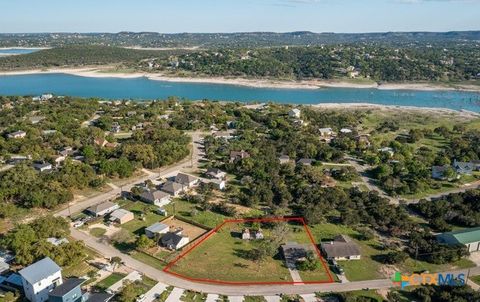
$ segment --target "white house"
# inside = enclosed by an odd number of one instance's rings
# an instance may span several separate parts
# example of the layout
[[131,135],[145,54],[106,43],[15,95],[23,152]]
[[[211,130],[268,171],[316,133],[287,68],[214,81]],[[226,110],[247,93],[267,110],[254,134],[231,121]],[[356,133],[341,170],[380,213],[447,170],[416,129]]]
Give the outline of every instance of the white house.
[[102,203],[92,206],[86,210],[89,212],[89,213],[96,217],[102,216],[113,212],[114,211],[120,208],[121,207],[117,204],[107,201]]
[[9,138],[15,138],[13,139],[23,138],[25,137],[27,133],[24,131],[17,131],[10,133],[6,136]]
[[53,166],[49,163],[34,163],[33,165],[34,169],[40,172],[42,172],[49,171],[53,169]]
[[327,259],[340,260],[359,260],[361,257],[361,253],[359,248],[357,244],[349,237],[345,235],[338,235],[333,239],[335,240],[321,244],[321,248]]
[[183,173],[178,173],[176,177],[175,178],[175,182],[187,187],[191,187],[195,185],[199,182],[199,179],[193,176]]
[[162,207],[170,203],[171,199],[170,200],[171,197],[169,193],[163,191],[157,190],[151,191],[153,190],[145,190],[140,196],[140,198],[144,201],[148,203],[151,203],[157,206]]
[[290,117],[299,118],[300,118],[301,114],[301,111],[299,109],[293,108],[295,109],[290,110],[288,113]]
[[175,232],[170,232],[165,234],[161,239],[161,244],[165,247],[171,250],[177,250],[181,248],[189,243],[189,239],[187,236],[183,236],[180,230]]
[[217,168],[208,168],[205,174],[207,177],[217,179],[224,179],[226,176],[226,172],[223,171]]
[[48,257],[43,259],[19,271],[19,273],[22,278],[22,283],[25,295],[28,300],[32,302],[44,302],[48,300],[49,294],[50,291],[63,283],[61,272],[61,268],[52,260]]
[[158,235],[163,234],[165,234],[169,232],[170,228],[168,225],[158,222],[150,226],[145,229],[145,235],[149,238],[154,238]]
[[170,181],[167,181],[166,183],[161,186],[161,190],[175,197],[181,194],[184,190],[185,189],[183,185],[179,183]]

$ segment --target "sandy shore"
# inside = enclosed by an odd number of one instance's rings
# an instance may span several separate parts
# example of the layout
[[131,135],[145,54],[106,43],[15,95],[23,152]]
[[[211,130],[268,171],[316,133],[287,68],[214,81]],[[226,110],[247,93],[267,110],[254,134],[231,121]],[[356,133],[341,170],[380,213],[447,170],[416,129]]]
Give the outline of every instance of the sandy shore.
[[398,90],[413,90],[436,91],[451,91],[456,90],[480,92],[480,86],[470,85],[459,85],[455,87],[451,87],[426,83],[389,83],[385,84],[369,83],[364,84],[338,81],[320,80],[293,81],[281,80],[257,79],[234,78],[218,77],[183,77],[173,76],[157,73],[149,73],[135,72],[131,73],[111,72],[108,69],[100,67],[86,67],[82,68],[59,68],[44,70],[33,70],[4,72],[0,72],[0,76],[34,74],[44,74],[61,73],[86,77],[111,78],[135,78],[144,77],[153,80],[173,82],[192,83],[222,84],[261,88],[294,89],[310,89],[333,88],[350,88],[371,89]]

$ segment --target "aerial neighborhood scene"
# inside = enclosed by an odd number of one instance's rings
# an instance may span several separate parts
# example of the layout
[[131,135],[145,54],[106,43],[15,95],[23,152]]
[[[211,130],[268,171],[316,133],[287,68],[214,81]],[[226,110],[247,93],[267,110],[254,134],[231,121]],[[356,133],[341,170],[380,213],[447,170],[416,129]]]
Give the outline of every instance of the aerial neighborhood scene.
[[480,0],[342,0],[172,1],[128,0],[83,1],[3,1],[0,22],[0,302],[412,302],[480,302]]

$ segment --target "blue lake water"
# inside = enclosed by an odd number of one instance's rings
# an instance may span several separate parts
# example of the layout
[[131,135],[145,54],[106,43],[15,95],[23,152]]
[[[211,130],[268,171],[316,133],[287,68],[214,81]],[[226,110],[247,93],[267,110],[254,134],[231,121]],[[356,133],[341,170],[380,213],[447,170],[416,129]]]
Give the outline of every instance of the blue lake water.
[[170,96],[176,96],[194,100],[206,99],[215,100],[249,102],[253,101],[304,104],[335,103],[367,103],[391,105],[446,108],[458,110],[464,109],[480,113],[480,93],[476,92],[454,91],[427,91],[338,88],[313,89],[291,89],[255,88],[232,85],[170,82],[151,80],[144,78],[123,79],[119,78],[99,78],[83,77],[64,74],[32,74],[30,75],[18,75],[0,76],[0,95],[38,95],[44,93],[49,93],[82,97],[97,97],[111,99],[163,99]]
[[11,55],[26,54],[35,52],[40,50],[42,49],[28,48],[29,49],[21,48],[3,49],[0,48],[0,56]]

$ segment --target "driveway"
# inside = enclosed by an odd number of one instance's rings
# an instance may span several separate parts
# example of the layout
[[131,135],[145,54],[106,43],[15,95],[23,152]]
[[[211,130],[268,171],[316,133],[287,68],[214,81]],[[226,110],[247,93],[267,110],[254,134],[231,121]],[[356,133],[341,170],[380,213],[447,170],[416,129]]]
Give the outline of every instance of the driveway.
[[159,282],[147,292],[146,292],[143,300],[141,301],[144,302],[151,302],[157,299],[158,295],[159,296],[166,290],[167,286],[166,284]]
[[172,291],[168,297],[165,301],[166,302],[177,302],[182,301],[179,299],[183,296],[184,290],[185,289],[177,288],[175,287]]

